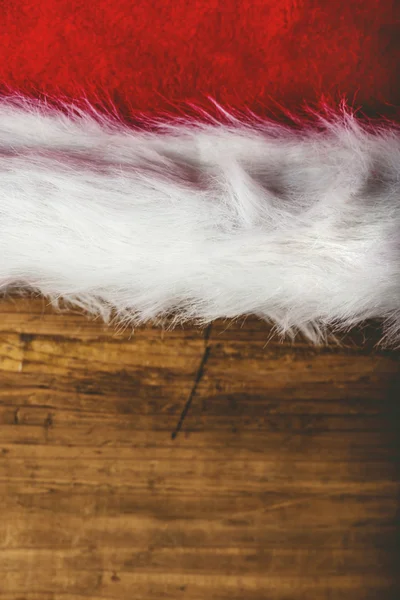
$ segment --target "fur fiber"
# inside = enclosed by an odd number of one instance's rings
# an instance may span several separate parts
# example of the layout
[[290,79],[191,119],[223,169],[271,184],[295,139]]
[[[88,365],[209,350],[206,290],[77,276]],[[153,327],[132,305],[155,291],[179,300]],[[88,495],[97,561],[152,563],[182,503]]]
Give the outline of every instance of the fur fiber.
[[355,115],[344,109],[335,115],[328,113],[297,129],[254,119],[245,121],[225,114],[223,123],[179,122],[155,125],[150,129],[132,129],[116,119],[76,109],[59,110],[26,100],[5,100],[0,103],[0,285],[3,291],[16,286],[30,287],[57,302],[62,300],[108,320],[114,314],[119,321],[133,325],[172,314],[177,322],[193,318],[204,324],[220,317],[233,318],[251,313],[275,323],[281,333],[300,331],[317,342],[328,328],[346,328],[371,318],[384,319],[390,339],[398,338],[400,307],[400,180],[400,133],[393,125],[362,125]]

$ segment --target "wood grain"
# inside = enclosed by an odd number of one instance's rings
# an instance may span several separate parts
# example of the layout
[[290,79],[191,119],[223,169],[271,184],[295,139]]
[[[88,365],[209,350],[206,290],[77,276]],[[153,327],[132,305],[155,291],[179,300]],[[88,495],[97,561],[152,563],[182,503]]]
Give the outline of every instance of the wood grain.
[[[338,343],[317,349],[302,340],[282,343],[272,337],[268,326],[252,318],[236,324],[217,322],[206,332],[190,327],[166,331],[150,326],[133,332],[116,330],[72,312],[54,313],[42,299],[11,298],[0,301],[0,600],[306,600],[394,600],[400,597],[399,561],[400,557],[400,447],[398,390],[400,385],[399,353],[375,349],[379,329],[351,332]],[[187,402],[187,413],[174,440],[173,436]]]

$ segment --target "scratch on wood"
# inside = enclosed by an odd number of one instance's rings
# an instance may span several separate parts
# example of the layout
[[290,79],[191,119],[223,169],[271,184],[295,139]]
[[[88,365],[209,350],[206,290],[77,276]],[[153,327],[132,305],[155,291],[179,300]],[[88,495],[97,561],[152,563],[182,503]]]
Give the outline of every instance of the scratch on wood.
[[31,342],[34,338],[34,335],[25,333],[20,333],[20,339],[22,346],[22,354],[20,363],[18,367],[18,372],[22,372],[23,370],[25,358],[25,354],[28,347]]
[[184,421],[190,409],[193,400],[199,385],[204,373],[206,364],[208,360],[210,354],[211,346],[209,345],[209,341],[211,333],[212,325],[210,325],[205,329],[204,336],[204,351],[200,363],[198,370],[197,370],[194,383],[188,398],[185,404],[176,427],[171,436],[172,440],[176,439],[179,432],[182,428]]

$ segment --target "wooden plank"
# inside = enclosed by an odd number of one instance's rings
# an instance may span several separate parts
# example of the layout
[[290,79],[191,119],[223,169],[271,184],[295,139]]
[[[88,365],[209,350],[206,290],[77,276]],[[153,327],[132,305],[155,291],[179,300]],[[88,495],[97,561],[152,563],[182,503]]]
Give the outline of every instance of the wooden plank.
[[[346,334],[339,343],[315,348],[302,339],[284,343],[271,336],[271,327],[252,318],[233,324],[216,322],[208,332],[189,326],[171,331],[152,326],[119,332],[73,312],[55,313],[41,298],[7,298],[0,305],[0,600],[161,600],[373,600],[395,600],[400,596],[398,503],[400,498],[399,353],[374,347],[381,334],[375,326]],[[171,438],[188,398],[192,400],[178,436]]]

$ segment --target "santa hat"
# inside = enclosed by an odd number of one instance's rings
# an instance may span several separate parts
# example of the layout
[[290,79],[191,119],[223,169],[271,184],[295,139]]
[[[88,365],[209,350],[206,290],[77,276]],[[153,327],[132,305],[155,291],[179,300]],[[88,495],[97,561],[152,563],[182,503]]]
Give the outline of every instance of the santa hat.
[[255,314],[274,322],[281,332],[301,330],[315,340],[328,328],[348,327],[370,318],[382,318],[392,339],[398,337],[400,321],[400,134],[397,127],[400,90],[397,84],[398,44],[395,9],[392,0],[355,0],[349,2],[318,0],[235,0],[191,2],[184,0],[97,0],[93,3],[76,0],[16,0],[0,5],[0,81],[2,88],[0,107],[0,284],[3,289],[22,285],[108,318],[113,315],[132,324],[173,314],[175,320],[198,319],[202,324],[216,318]]

